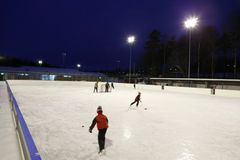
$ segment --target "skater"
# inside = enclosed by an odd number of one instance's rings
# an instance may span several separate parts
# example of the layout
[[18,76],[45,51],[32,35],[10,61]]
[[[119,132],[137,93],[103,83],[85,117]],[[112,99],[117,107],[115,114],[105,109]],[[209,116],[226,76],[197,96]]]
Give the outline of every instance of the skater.
[[114,85],[112,81],[111,83],[111,87],[114,89]]
[[109,92],[109,88],[110,86],[108,81],[105,85],[105,92]]
[[94,90],[93,93],[95,93],[95,91],[98,92],[98,81],[97,81],[94,86]]
[[90,127],[89,128],[89,132],[92,133],[92,129],[94,128],[95,124],[97,124],[98,132],[98,137],[99,151],[99,155],[104,150],[105,146],[105,136],[108,126],[108,121],[107,117],[103,114],[102,115],[103,110],[102,112],[102,107],[100,106],[98,106],[97,111],[98,115],[94,118]]
[[136,107],[138,107],[139,101],[141,102],[140,97],[141,97],[141,93],[139,91],[138,94],[135,99],[134,102],[133,102],[129,105],[131,106],[135,103],[136,103]]
[[135,79],[133,86],[135,90],[136,88],[136,80]]

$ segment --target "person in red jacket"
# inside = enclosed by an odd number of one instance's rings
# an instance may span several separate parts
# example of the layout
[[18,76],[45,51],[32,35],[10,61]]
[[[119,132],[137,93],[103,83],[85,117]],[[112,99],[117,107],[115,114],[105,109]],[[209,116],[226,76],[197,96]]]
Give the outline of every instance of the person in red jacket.
[[140,100],[141,102],[140,96],[141,98],[141,93],[139,91],[138,94],[135,99],[134,102],[131,103],[130,106],[134,104],[134,103],[138,103],[136,104],[137,108]]
[[98,106],[97,111],[98,115],[94,118],[90,127],[89,128],[89,132],[92,133],[92,130],[97,123],[98,133],[98,139],[99,149],[99,153],[102,153],[103,149],[104,151],[105,145],[105,136],[108,126],[108,121],[107,117],[103,114],[102,115],[103,110],[102,112],[102,107],[100,106]]

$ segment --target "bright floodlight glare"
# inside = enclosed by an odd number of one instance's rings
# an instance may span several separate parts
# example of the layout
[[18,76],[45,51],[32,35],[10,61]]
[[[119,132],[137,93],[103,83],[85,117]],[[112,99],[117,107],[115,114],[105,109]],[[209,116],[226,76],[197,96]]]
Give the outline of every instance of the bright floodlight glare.
[[40,60],[37,62],[41,65],[43,62],[44,61]]
[[189,18],[184,22],[185,26],[187,29],[190,28],[194,28],[198,23],[198,18],[196,17],[191,17]]
[[80,68],[82,66],[79,64],[77,64],[77,67]]
[[129,36],[127,40],[129,44],[130,43],[134,43],[135,41],[135,37],[133,36]]

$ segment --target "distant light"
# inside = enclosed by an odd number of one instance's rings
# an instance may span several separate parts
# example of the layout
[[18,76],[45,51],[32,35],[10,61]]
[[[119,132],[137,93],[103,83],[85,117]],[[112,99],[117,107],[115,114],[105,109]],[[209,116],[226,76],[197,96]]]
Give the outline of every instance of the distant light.
[[4,75],[4,73],[1,73],[1,75]]
[[131,44],[135,42],[135,37],[133,36],[129,36],[127,40],[129,44],[130,43]]
[[29,76],[29,74],[25,74],[25,76]]
[[185,28],[189,29],[193,28],[197,26],[198,22],[199,21],[197,17],[191,17],[187,19],[187,21],[186,19],[184,23],[185,27]]
[[42,65],[43,61],[42,60],[38,60],[38,64]]
[[77,67],[80,68],[81,66],[81,64],[77,64]]
[[73,76],[67,75],[62,76],[65,78],[71,78]]

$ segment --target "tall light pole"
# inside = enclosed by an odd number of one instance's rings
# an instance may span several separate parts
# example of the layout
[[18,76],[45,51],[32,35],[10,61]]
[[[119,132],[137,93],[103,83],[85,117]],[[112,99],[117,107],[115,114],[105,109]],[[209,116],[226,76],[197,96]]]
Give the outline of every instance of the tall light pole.
[[235,47],[234,52],[234,67],[233,65],[234,69],[234,79],[238,78],[237,77],[237,73],[236,75],[237,71],[236,73],[237,69],[237,50]]
[[188,18],[188,19],[184,21],[185,29],[186,27],[189,31],[189,55],[188,70],[188,78],[190,78],[191,68],[190,69],[191,63],[191,33],[192,29],[196,27],[198,23],[198,18],[196,17],[192,17]]
[[117,66],[115,67],[117,67],[116,70],[118,73],[120,69],[120,60],[115,61],[117,62]]
[[198,47],[198,62],[197,75],[198,79],[199,78],[200,70],[200,50],[201,44],[199,40]]
[[67,55],[67,53],[63,52],[62,54],[63,66],[64,68],[65,66],[65,58]]
[[132,45],[133,45],[135,41],[135,37],[134,36],[130,36],[127,38],[127,42],[128,42],[130,46],[130,50],[129,63],[129,84],[131,81],[131,65],[132,51]]

